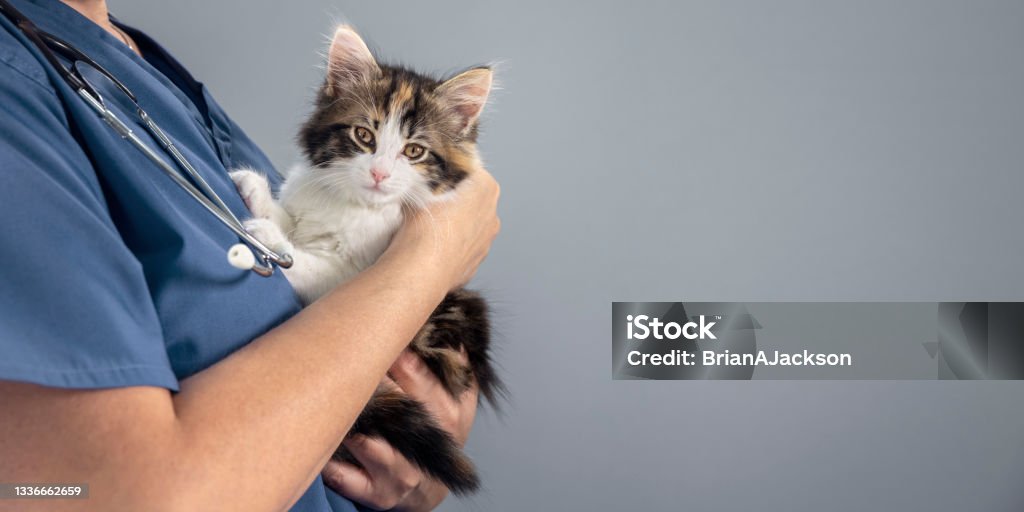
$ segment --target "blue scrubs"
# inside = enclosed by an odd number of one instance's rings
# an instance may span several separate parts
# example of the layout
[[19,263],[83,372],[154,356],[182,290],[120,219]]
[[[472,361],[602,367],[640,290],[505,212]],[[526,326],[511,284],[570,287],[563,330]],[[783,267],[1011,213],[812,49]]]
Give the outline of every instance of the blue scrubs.
[[[208,367],[295,314],[300,306],[292,289],[280,273],[269,279],[230,267],[224,254],[239,239],[99,119],[49,66],[35,47],[4,16],[0,20],[0,379],[67,388],[103,388],[129,386],[160,386],[176,392],[181,380]],[[180,64],[144,34],[126,27],[147,58],[140,58],[107,32],[57,0],[12,0],[14,5],[44,30],[64,38],[118,77],[239,217],[248,215],[226,171],[246,165],[276,176],[268,159]],[[351,503],[326,490],[319,477],[292,510],[302,511],[356,510]],[[154,148],[165,154],[130,113],[123,118]]]

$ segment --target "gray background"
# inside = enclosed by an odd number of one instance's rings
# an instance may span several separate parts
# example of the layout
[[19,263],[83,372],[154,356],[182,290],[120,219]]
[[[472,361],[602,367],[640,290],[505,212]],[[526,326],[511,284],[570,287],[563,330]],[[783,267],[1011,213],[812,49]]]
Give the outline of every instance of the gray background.
[[495,301],[502,338],[500,359],[515,398],[504,421],[484,414],[468,447],[483,470],[488,490],[469,501],[449,500],[444,510],[840,510],[1021,511],[1024,503],[1024,382],[613,382],[609,373],[611,301],[714,300],[1024,300],[1022,205],[1024,146],[1024,5],[1016,1],[530,1],[205,1],[111,0],[114,13],[150,32],[189,66],[282,168],[297,157],[290,141],[319,79],[318,55],[335,20],[351,20],[385,56],[438,72],[500,59],[504,86],[488,113],[482,147],[503,188],[503,232],[476,283]]

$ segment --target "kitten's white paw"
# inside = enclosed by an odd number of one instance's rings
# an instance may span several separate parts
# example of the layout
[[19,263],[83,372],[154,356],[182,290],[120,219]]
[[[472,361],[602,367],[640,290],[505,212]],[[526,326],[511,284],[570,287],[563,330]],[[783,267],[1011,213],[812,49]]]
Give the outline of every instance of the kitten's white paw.
[[228,173],[231,178],[249,210],[255,217],[267,219],[271,217],[275,206],[269,183],[265,176],[251,170],[239,170]]
[[243,222],[243,225],[248,232],[272,250],[280,254],[293,254],[295,248],[279,226],[268,219],[262,218],[252,218]]

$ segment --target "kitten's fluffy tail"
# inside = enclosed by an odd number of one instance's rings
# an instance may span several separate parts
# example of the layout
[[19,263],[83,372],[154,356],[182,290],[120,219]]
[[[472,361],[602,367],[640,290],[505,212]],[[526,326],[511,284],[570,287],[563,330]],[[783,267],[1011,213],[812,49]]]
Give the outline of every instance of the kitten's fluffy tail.
[[[453,438],[441,428],[422,404],[397,391],[378,388],[376,392],[352,428],[351,432],[384,439],[400,453],[430,476],[441,482],[456,495],[464,495],[478,490],[480,485],[479,478],[472,463],[462,452]],[[357,465],[359,464],[343,445],[335,452],[335,457]]]

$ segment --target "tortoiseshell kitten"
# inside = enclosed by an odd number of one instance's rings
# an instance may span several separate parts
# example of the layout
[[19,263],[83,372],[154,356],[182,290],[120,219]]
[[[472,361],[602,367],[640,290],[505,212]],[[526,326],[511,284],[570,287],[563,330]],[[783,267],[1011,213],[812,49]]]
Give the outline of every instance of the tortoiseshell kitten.
[[[309,303],[372,264],[384,251],[402,220],[403,207],[419,208],[450,195],[480,165],[476,147],[478,119],[493,83],[490,68],[473,68],[443,82],[402,68],[378,64],[360,37],[345,25],[335,32],[329,53],[326,79],[318,95],[314,111],[302,128],[298,138],[310,165],[290,172],[275,202],[265,176],[248,170],[236,171],[231,175],[254,215],[245,226],[270,248],[293,255],[295,265],[283,272],[304,302]],[[462,289],[450,292],[409,345],[455,398],[476,381],[482,396],[493,404],[502,389],[489,357],[490,330],[486,303],[478,294]],[[472,464],[421,403],[395,391],[379,388],[349,432],[382,437],[421,469],[459,495],[476,490],[480,482]],[[356,462],[342,445],[335,457]],[[468,365],[462,362],[461,350],[468,354]]]

